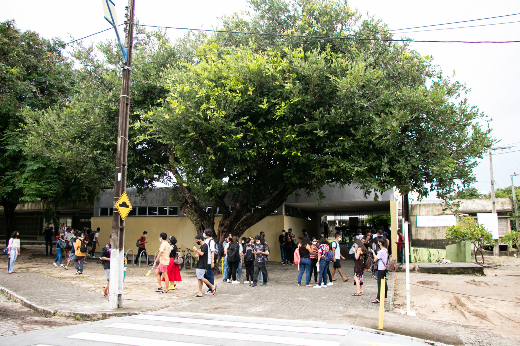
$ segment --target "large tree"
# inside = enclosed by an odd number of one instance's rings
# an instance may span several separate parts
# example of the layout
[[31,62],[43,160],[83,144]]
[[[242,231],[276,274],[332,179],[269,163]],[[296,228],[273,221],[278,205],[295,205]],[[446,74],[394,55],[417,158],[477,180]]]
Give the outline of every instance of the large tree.
[[18,204],[26,199],[24,178],[27,174],[27,166],[33,163],[33,157],[26,156],[19,140],[23,135],[20,131],[25,123],[25,119],[22,111],[26,106],[38,110],[42,110],[54,105],[62,105],[68,101],[73,83],[70,63],[66,60],[62,54],[63,43],[58,40],[47,40],[40,37],[37,33],[29,31],[23,32],[17,29],[14,21],[0,22],[0,158],[0,204],[4,210],[6,241],[13,230],[15,209]]

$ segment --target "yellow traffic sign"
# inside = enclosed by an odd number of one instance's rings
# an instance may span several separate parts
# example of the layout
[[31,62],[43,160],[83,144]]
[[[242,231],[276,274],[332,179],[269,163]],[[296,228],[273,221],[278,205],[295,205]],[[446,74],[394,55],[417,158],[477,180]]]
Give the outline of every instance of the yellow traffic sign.
[[124,221],[132,209],[132,206],[129,199],[125,191],[118,200],[116,204],[119,213],[122,220]]

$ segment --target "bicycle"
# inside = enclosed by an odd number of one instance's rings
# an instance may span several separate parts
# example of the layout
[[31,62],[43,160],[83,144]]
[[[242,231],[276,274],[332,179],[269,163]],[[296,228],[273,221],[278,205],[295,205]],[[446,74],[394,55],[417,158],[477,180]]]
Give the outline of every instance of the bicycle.
[[194,264],[195,264],[195,261],[191,253],[193,250],[186,248],[186,251],[183,250],[182,252],[183,254],[182,259],[183,257],[183,267],[186,269],[192,269]]

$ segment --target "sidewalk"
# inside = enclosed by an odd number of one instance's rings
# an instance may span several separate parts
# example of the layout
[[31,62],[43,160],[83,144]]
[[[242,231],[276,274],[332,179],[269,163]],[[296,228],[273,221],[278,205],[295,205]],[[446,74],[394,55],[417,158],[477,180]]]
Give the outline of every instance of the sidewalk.
[[[108,310],[108,301],[100,293],[104,277],[101,266],[92,259],[88,264],[82,277],[73,276],[73,271],[53,268],[49,258],[35,262],[28,257],[25,268],[21,264],[16,274],[6,275],[4,265],[0,265],[0,289],[6,295],[43,314],[82,318],[88,320],[95,320],[113,316],[135,314],[156,310],[251,317],[309,321],[325,323],[353,325],[362,328],[378,329],[378,304],[369,303],[376,297],[377,283],[369,274],[365,275],[364,296],[352,297],[355,290],[352,279],[344,283],[336,272],[337,279],[333,286],[317,289],[297,286],[297,267],[268,263],[269,281],[267,286],[250,287],[244,284],[235,285],[222,282],[222,277],[215,278],[218,288],[216,295],[193,299],[197,286],[193,271],[181,271],[183,279],[176,290],[165,296],[152,292],[157,283],[154,277],[144,277],[149,267],[128,267],[125,283],[124,308],[117,311]],[[488,331],[392,313],[387,310],[393,302],[393,281],[389,279],[389,291],[387,309],[384,318],[384,331],[429,340],[436,343],[455,345],[491,345],[496,346],[515,345],[515,341],[498,336]],[[345,259],[342,263],[344,273],[352,274],[353,262]],[[60,279],[35,272],[40,269]]]

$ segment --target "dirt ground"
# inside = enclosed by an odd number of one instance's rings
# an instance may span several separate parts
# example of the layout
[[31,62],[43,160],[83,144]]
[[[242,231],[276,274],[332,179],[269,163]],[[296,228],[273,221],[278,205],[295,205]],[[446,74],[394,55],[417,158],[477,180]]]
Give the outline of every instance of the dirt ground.
[[[520,259],[512,257],[500,257],[496,260],[491,256],[485,261],[491,267],[485,269],[484,276],[470,275],[446,275],[417,273],[412,271],[410,275],[411,288],[410,293],[411,300],[410,309],[416,313],[418,317],[440,321],[457,323],[466,326],[485,328],[505,337],[516,339],[520,339]],[[399,313],[406,310],[406,296],[405,273],[400,272],[395,274],[394,299],[394,312]]]

